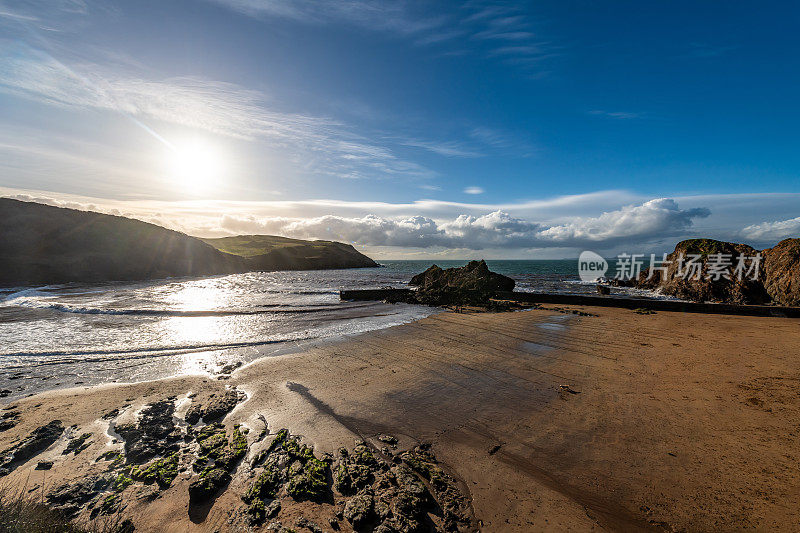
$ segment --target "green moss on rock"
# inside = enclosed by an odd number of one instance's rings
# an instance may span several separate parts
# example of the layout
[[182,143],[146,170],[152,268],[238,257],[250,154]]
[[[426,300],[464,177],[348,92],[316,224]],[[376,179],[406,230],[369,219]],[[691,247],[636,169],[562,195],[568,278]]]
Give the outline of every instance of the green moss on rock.
[[130,470],[130,475],[133,480],[140,481],[148,484],[156,482],[162,489],[168,488],[178,473],[179,455],[173,452],[169,457],[155,460],[145,467],[133,466]]

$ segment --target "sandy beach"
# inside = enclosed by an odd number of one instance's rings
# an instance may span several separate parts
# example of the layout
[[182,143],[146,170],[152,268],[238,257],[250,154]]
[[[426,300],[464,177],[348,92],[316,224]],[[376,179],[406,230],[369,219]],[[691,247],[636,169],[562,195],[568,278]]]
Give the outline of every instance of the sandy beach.
[[[625,309],[579,308],[540,309],[510,313],[440,313],[416,322],[352,337],[303,352],[258,360],[224,377],[186,376],[144,383],[70,389],[43,393],[4,405],[4,413],[19,413],[17,426],[0,433],[0,451],[56,418],[69,428],[51,447],[13,470],[0,484],[37,494],[67,482],[104,472],[107,465],[95,458],[122,445],[109,435],[109,412],[120,409],[115,423],[134,417],[146,405],[175,396],[176,417],[182,417],[193,402],[201,403],[233,386],[248,396],[223,418],[227,428],[240,424],[249,429],[247,454],[224,493],[201,516],[189,512],[188,486],[194,473],[183,470],[168,489],[154,495],[139,483],[125,489],[122,516],[132,519],[137,531],[246,531],[241,496],[252,482],[250,464],[262,443],[255,443],[266,419],[271,436],[284,427],[323,454],[365,439],[379,448],[378,435],[396,436],[400,450],[425,442],[471,503],[474,529],[485,531],[800,530],[800,454],[800,322],[791,319],[668,313],[641,315]],[[288,526],[300,515],[315,519],[326,530],[335,505],[284,500],[278,519]],[[92,433],[83,453],[63,455],[67,434]],[[54,461],[51,470],[35,470],[38,461]],[[339,521],[340,529],[350,531],[350,523]]]

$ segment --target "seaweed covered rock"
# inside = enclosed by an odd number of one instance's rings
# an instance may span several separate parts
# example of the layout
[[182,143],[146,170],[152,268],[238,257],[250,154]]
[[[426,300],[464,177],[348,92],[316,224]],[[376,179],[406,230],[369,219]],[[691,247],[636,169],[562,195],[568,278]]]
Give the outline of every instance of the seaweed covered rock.
[[64,430],[64,426],[60,420],[54,420],[49,423],[39,427],[32,431],[29,435],[13,446],[0,453],[0,477],[7,475],[14,469],[40,453],[49,447],[60,437]]
[[775,303],[787,306],[800,306],[800,238],[784,239],[774,247],[763,251],[764,261],[764,284],[766,291]]
[[484,260],[470,262],[465,266],[456,268],[442,269],[435,264],[424,272],[413,277],[409,284],[418,287],[416,295],[419,302],[430,305],[484,305],[499,291],[513,291],[515,284],[514,280],[506,276],[490,271]]
[[[426,446],[417,446],[412,450],[401,454],[402,461],[415,472],[427,480],[435,500],[440,509],[443,520],[444,529],[448,531],[459,531],[469,526],[471,518],[471,511],[469,502],[459,488],[455,479],[444,471],[437,463],[436,458]],[[414,502],[412,498],[419,498],[410,488],[409,484],[402,485],[410,504]],[[408,509],[413,510],[414,506]],[[413,520],[413,516],[408,518]]]
[[[737,304],[764,304],[770,302],[770,297],[763,285],[764,274],[762,265],[754,265],[754,270],[748,274],[747,270],[751,265],[751,261],[747,261],[740,276],[735,270],[739,256],[750,258],[757,256],[758,251],[748,245],[719,241],[711,239],[689,239],[678,243],[672,253],[667,256],[666,271],[646,269],[631,285],[641,289],[656,290],[663,294],[676,297],[685,300],[703,302],[707,301]],[[725,259],[727,275],[714,273],[714,266],[722,263],[716,259]],[[694,258],[693,265],[688,264]]]
[[212,498],[231,482],[231,477],[229,473],[220,468],[212,468],[203,472],[194,480],[189,484],[189,490],[190,504],[197,504],[206,502]]
[[312,447],[302,444],[297,437],[292,436],[285,428],[276,433],[268,448],[254,458],[251,464],[254,468],[263,468],[247,491],[242,495],[242,499],[248,506],[246,511],[252,524],[258,524],[278,513],[280,506],[277,499],[284,495],[290,496],[296,501],[321,501],[329,497],[330,491],[328,479],[329,465],[327,461],[316,457]]
[[224,425],[217,423],[212,423],[202,428],[196,435],[196,441],[199,446],[200,454],[194,464],[195,471],[207,470],[212,466],[232,473],[239,461],[243,458],[247,451],[247,441],[239,426],[235,426],[229,441]]
[[161,489],[167,489],[178,474],[179,456],[176,452],[167,457],[155,460],[143,467],[133,466],[130,470],[130,479],[140,481],[146,484],[157,483]]

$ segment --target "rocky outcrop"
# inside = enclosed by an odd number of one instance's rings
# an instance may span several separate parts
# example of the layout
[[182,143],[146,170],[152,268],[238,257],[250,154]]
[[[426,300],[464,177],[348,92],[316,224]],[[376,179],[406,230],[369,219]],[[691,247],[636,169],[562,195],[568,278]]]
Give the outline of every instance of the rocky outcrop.
[[[719,241],[711,239],[690,239],[678,243],[674,251],[667,256],[666,271],[653,269],[652,275],[647,268],[633,284],[638,288],[652,290],[685,300],[703,302],[722,302],[736,304],[765,304],[770,302],[770,296],[764,288],[763,262],[758,268],[758,273],[752,272],[748,274],[744,272],[740,277],[735,271],[738,256],[755,257],[759,252],[748,245]],[[733,263],[729,265],[727,277],[713,273],[716,254],[721,254]],[[694,261],[698,268],[694,270],[686,264],[693,256],[700,256]],[[748,261],[746,268],[751,265]]]
[[485,305],[493,295],[499,291],[513,291],[516,282],[509,277],[490,271],[484,260],[468,262],[464,267],[444,269],[434,265],[411,279],[410,285],[418,287],[415,298],[421,303],[431,305]]
[[764,287],[774,303],[787,306],[800,306],[800,238],[784,239],[774,247],[762,251],[763,261]]
[[[637,279],[625,282],[615,280],[612,284],[651,290],[688,301],[757,305],[770,304],[788,306],[800,306],[800,238],[784,239],[774,247],[759,251],[747,245],[707,239],[692,239],[679,242],[673,252],[667,256],[666,271],[645,269]],[[715,276],[712,269],[718,254],[723,254],[730,262],[726,276]],[[747,261],[741,274],[736,271],[739,256],[753,257],[760,253],[761,259],[757,264]],[[697,275],[688,276],[686,263],[692,255],[697,255]],[[682,256],[685,263],[679,262]]]

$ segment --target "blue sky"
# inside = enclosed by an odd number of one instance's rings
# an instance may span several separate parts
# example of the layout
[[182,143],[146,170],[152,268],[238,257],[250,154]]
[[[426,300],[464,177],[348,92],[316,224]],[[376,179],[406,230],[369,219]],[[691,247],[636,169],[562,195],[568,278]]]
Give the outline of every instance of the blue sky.
[[679,238],[699,234],[765,245],[800,232],[800,160],[796,87],[800,86],[800,40],[796,39],[800,8],[789,2],[463,2],[229,0],[94,2],[88,0],[0,1],[0,186],[6,195],[122,213],[201,235],[265,232],[353,241],[379,257],[572,257],[581,249],[648,251],[667,249]]

